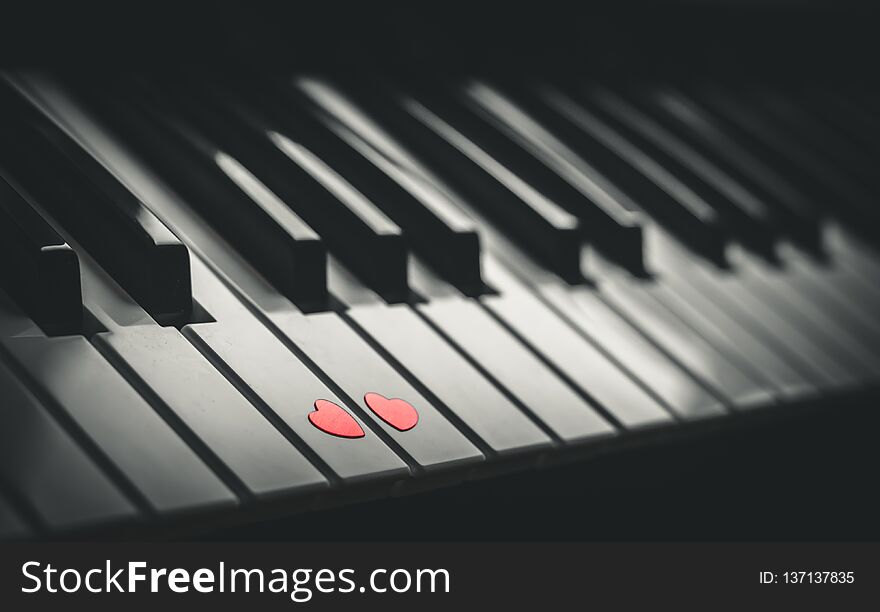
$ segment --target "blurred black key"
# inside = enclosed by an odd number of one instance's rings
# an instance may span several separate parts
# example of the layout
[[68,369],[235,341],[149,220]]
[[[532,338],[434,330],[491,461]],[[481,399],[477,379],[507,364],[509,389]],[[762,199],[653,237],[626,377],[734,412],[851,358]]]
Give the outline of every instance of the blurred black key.
[[[210,343],[200,331],[213,324],[186,326],[183,332],[190,338],[201,337],[199,348],[209,354],[231,330],[247,331],[233,319],[228,324],[223,299],[210,300],[211,287],[202,285],[207,263],[252,311],[317,375],[321,382],[357,414],[358,418],[411,465],[418,463],[428,472],[455,466],[465,473],[475,462],[482,462],[484,456],[422,395],[334,312],[304,315],[288,304],[272,288],[249,273],[198,220],[197,215],[167,191],[155,186],[152,178],[117,141],[76,109],[61,91],[47,90],[44,96],[53,110],[70,122],[90,145],[106,152],[113,170],[154,205],[197,253],[193,266],[198,301],[214,313],[222,327]],[[221,364],[231,353],[242,359],[233,342],[230,348],[216,351],[210,362],[176,330],[136,326],[96,335],[96,344],[147,398],[203,456],[235,491],[243,496],[272,497],[281,494],[303,494],[328,484],[291,443],[294,434],[278,420],[300,419],[301,426],[316,431],[301,403],[278,405],[293,398],[282,384],[269,386],[257,385],[253,379],[267,374],[252,368],[239,377],[223,378],[216,366],[230,375],[228,365]],[[403,398],[417,410],[420,418],[416,426],[402,432],[379,417],[367,403],[367,395],[379,393],[390,399]],[[347,476],[365,467],[343,457],[335,466],[346,464]],[[246,353],[259,354],[259,348],[247,341]],[[351,451],[365,446],[349,439]],[[271,409],[279,408],[277,417],[265,418]]]
[[548,123],[556,134],[563,134],[575,142],[579,153],[597,165],[601,171],[632,197],[636,203],[692,250],[712,263],[722,263],[729,233],[716,211],[670,173],[595,115],[556,88],[542,88],[541,97],[528,105],[529,112],[540,113],[539,119]]
[[[431,107],[449,120],[452,125],[498,162],[580,220],[580,228],[587,241],[600,250],[605,256],[636,273],[642,273],[644,269],[641,226],[638,222],[636,213],[625,210],[616,203],[605,204],[614,197],[596,183],[587,181],[582,176],[573,184],[531,152],[530,148],[506,122],[516,120],[511,114],[517,115],[516,110],[505,105],[505,100],[488,99],[479,95],[481,90],[468,89],[464,103],[437,94],[431,97]],[[494,116],[495,111],[502,117]]]
[[[706,300],[710,300],[727,315],[768,344],[778,354],[808,376],[821,389],[850,387],[858,382],[855,374],[835,359],[831,350],[807,328],[788,312],[788,307],[772,295],[778,291],[765,292],[733,269],[724,271],[703,265],[678,248],[672,240],[659,241],[655,250],[658,267],[663,278],[677,289],[684,285],[689,285]],[[710,306],[700,307],[705,313],[713,310]],[[692,301],[692,306],[700,302]]]
[[182,114],[185,120],[209,136],[225,151],[240,163],[315,229],[329,249],[366,284],[389,301],[400,301],[409,294],[406,279],[407,250],[400,228],[327,164],[333,160],[323,160],[301,143],[277,132],[258,133],[239,117],[215,104],[202,92],[182,88],[173,99],[174,109]]
[[[432,154],[427,151],[437,151],[436,164],[455,169],[456,180],[452,185],[461,190],[465,184],[485,184],[488,189],[478,198],[476,194],[467,200],[486,214],[492,221],[566,281],[575,282],[580,279],[580,225],[578,219],[521,177],[514,169],[503,164],[461,131],[449,115],[433,106],[429,108],[420,101],[409,98],[402,102],[406,111],[419,120],[444,142],[437,141],[424,149],[426,157]],[[499,199],[490,193],[496,189],[495,185],[501,186],[508,197]]]
[[[578,191],[581,196],[573,201],[560,187],[558,191],[552,185],[542,181],[542,189],[549,188],[554,198],[581,219],[581,227],[588,240],[609,258],[636,273],[643,273],[644,265],[642,225],[643,220],[639,209],[624,192],[611,182],[590,162],[573,151],[560,134],[550,132],[544,123],[548,118],[545,112],[541,117],[541,123],[533,116],[535,105],[531,105],[528,113],[520,105],[521,99],[515,102],[496,88],[480,81],[472,81],[465,86],[464,94],[470,103],[491,117],[491,121],[501,129],[505,129],[508,136]],[[552,113],[557,122],[547,123],[557,127],[564,119]],[[572,134],[572,125],[563,130],[566,137]]]
[[613,112],[631,125],[647,139],[665,151],[716,191],[718,197],[725,199],[753,221],[762,224],[775,238],[783,231],[782,222],[778,217],[776,209],[769,204],[763,191],[755,188],[753,182],[731,168],[722,160],[718,160],[703,147],[696,144],[681,124],[646,100],[644,92],[627,90],[595,91]]
[[736,130],[738,137],[760,150],[762,157],[793,177],[811,193],[811,199],[826,209],[848,220],[854,228],[864,230],[864,223],[874,227],[880,215],[880,208],[876,207],[875,198],[866,193],[863,188],[832,165],[827,163],[796,138],[784,131],[773,121],[727,95],[714,91],[692,93],[699,103],[724,120],[729,128]]
[[198,301],[210,311],[217,321],[186,326],[182,333],[256,405],[283,431],[290,431],[290,437],[302,440],[301,450],[319,467],[336,475],[330,485],[360,482],[369,480],[389,486],[396,480],[410,475],[407,466],[379,437],[371,433],[367,423],[354,411],[346,411],[365,435],[357,440],[329,435],[309,421],[317,401],[324,400],[344,408],[345,402],[318,377],[239,301],[205,265],[201,260],[195,260],[193,268],[194,295]]
[[132,194],[109,173],[106,168],[57,127],[12,92],[4,90],[1,94],[4,111],[0,119],[14,147],[1,147],[0,153],[14,178],[33,198],[46,211],[148,312],[160,323],[175,323],[185,319],[192,310],[188,252],[176,237]]
[[50,334],[74,334],[80,330],[82,322],[82,306],[79,263],[76,255],[54,229],[0,176],[0,285],[43,330]]
[[782,230],[801,245],[814,251],[821,249],[821,242],[819,222],[820,214],[810,201],[790,179],[766,163],[746,147],[741,145],[712,117],[680,91],[665,89],[651,94],[651,107],[655,109],[654,117],[685,139],[694,147],[698,147],[726,171],[763,198],[765,202],[774,207],[783,225]]
[[409,170],[398,165],[345,126],[330,118],[331,128],[377,168],[408,194],[399,199],[378,197],[375,201],[385,204],[383,209],[403,227],[411,247],[442,277],[466,295],[474,296],[484,291],[485,287],[480,270],[480,239],[469,216],[453,205],[449,205],[444,195],[424,178]]
[[351,113],[344,112],[338,107],[348,105],[349,93],[357,108],[371,120],[376,122],[407,150],[407,155],[413,155],[469,204],[491,219],[525,250],[565,280],[575,283],[583,278],[580,269],[581,240],[577,218],[560,208],[461,134],[457,130],[414,99],[387,91],[380,95],[364,86],[349,88],[344,96],[335,88],[306,81],[298,85],[325,108],[360,133],[382,138],[374,133],[377,128]]
[[844,173],[876,193],[880,185],[876,171],[876,159],[871,156],[869,152],[825,123],[819,116],[809,110],[800,99],[767,92],[756,92],[747,97],[778,125],[782,127],[789,133],[795,135],[827,163],[838,168]]
[[[769,213],[765,205],[727,176],[724,171],[709,162],[622,97],[606,89],[596,86],[585,90],[575,99],[610,126],[682,183],[698,198],[715,210],[718,216],[740,242],[764,256],[773,258],[774,234],[768,224]],[[683,193],[677,197],[693,199],[692,195]]]
[[472,222],[464,214],[450,215],[432,205],[431,195],[421,188],[417,180],[392,163],[343,125],[321,114],[312,104],[292,91],[272,88],[248,82],[246,95],[236,96],[234,92],[223,90],[217,91],[216,101],[223,104],[254,129],[262,133],[277,132],[302,145],[321,159],[326,161],[359,192],[401,227],[408,247],[419,254],[429,265],[450,282],[468,294],[477,294],[483,289],[479,262],[480,244]]
[[246,169],[209,139],[168,113],[161,113],[146,107],[139,113],[130,107],[105,103],[95,98],[88,100],[132,145],[159,173],[261,273],[284,295],[303,309],[310,310],[326,305],[326,251],[320,238],[300,217],[270,192]]
[[811,108],[820,114],[830,123],[852,138],[859,141],[870,153],[876,160],[880,155],[880,119],[873,117],[851,101],[850,96],[845,93],[830,91],[823,88],[812,92],[807,101]]

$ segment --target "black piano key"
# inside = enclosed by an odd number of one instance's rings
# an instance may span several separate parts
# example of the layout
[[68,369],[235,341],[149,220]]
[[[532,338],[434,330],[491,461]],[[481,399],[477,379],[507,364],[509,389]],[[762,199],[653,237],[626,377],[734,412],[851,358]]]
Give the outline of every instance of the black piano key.
[[867,151],[829,126],[803,103],[800,96],[795,98],[762,91],[752,93],[746,98],[786,131],[796,136],[816,153],[827,164],[838,167],[841,171],[866,187],[876,194],[879,186],[876,174],[876,159]]
[[[507,392],[524,409],[562,438],[568,440],[561,425],[566,415],[575,420],[582,406],[598,406],[595,410],[614,424],[633,429],[661,424],[672,417],[660,400],[647,391],[616,362],[576,333],[507,272],[491,255],[486,255],[484,264],[489,282],[502,296],[482,296],[482,307],[458,295],[415,267],[413,278],[415,289],[429,298],[430,305],[418,305],[417,310],[438,329],[486,376]],[[553,394],[561,400],[568,397],[568,401],[552,408],[535,402],[545,388],[554,390]],[[536,383],[517,374],[531,368],[540,368],[541,383]],[[583,285],[573,288],[556,280],[552,286],[565,296],[569,290],[587,290]],[[579,430],[573,430],[567,436],[580,436]]]
[[[297,143],[274,133],[274,144],[324,186],[345,207],[321,223],[315,222],[324,237],[330,232],[342,235],[332,239],[335,251],[366,283],[389,301],[400,301],[407,296],[407,247],[400,228],[325,162]],[[359,228],[362,238],[351,245],[352,237],[347,228],[340,228],[340,220],[344,215],[358,221],[351,226]],[[321,207],[314,209],[316,215],[324,214]]]
[[171,419],[176,430],[187,438],[188,442],[200,446],[199,452],[240,496],[262,498],[276,497],[280,495],[320,491],[328,485],[326,478],[226,380],[176,329],[148,327],[132,327],[96,335],[97,346],[149,402],[167,419]]
[[694,277],[712,286],[717,291],[707,291],[708,296],[725,295],[731,298],[723,305],[744,323],[765,332],[768,338],[773,338],[810,368],[814,376],[826,386],[836,389],[845,389],[858,385],[863,378],[862,374],[848,366],[836,343],[815,332],[811,327],[780,294],[778,290],[756,283],[747,276],[734,271],[722,275],[715,271],[695,270]]
[[550,107],[542,112],[547,121],[557,123],[554,132],[570,138],[574,135],[581,154],[595,164],[622,189],[627,191],[638,205],[697,254],[714,263],[723,263],[725,259],[724,250],[730,238],[729,229],[725,227],[716,211],[673,175],[599,118],[562,92],[554,88],[546,87],[541,90],[541,99],[528,107],[540,112],[543,101]]
[[326,161],[359,192],[401,227],[408,246],[446,279],[467,294],[477,294],[483,289],[479,260],[479,239],[470,220],[462,213],[451,215],[431,205],[431,195],[419,185],[418,180],[396,165],[346,127],[317,110],[312,104],[291,90],[278,88],[250,91],[246,101],[237,100],[230,94],[223,96],[222,102],[233,107],[238,114],[256,129],[264,132],[277,131],[302,144],[320,158]]
[[[567,211],[556,202],[527,182],[514,169],[501,163],[459,129],[458,125],[444,112],[424,105],[421,100],[409,98],[401,102],[406,110],[446,143],[425,147],[425,151],[437,151],[434,162],[455,169],[457,180],[453,185],[463,190],[463,184],[479,181],[486,184],[499,185],[503,190],[489,188],[479,197],[475,195],[467,200],[480,210],[498,226],[565,280],[575,282],[580,279],[580,224],[578,218]],[[492,197],[493,192],[510,194],[502,200]]]
[[[667,109],[674,109],[679,116],[686,116],[688,121],[697,122],[699,131],[712,133],[711,137],[719,143],[715,146],[722,151],[735,151],[739,156],[748,158],[747,164],[768,169],[776,174],[777,186],[776,195],[789,206],[800,206],[803,214],[822,215],[821,197],[814,192],[827,193],[820,180],[804,173],[794,158],[790,158],[774,147],[785,144],[778,136],[766,142],[760,137],[762,133],[759,124],[750,119],[750,115],[735,106],[729,107],[717,97],[702,92],[678,88],[674,93],[675,104],[666,104]],[[736,156],[732,156],[728,163],[735,163]]]
[[[617,108],[618,112],[627,115],[633,125],[638,124],[640,131],[657,145],[665,150],[716,190],[719,195],[741,210],[746,215],[764,226],[766,232],[775,238],[781,235],[790,235],[789,224],[800,222],[799,218],[788,215],[784,217],[780,215],[780,208],[772,204],[772,196],[750,178],[727,163],[694,139],[689,131],[673,117],[664,112],[651,102],[644,92],[634,92],[626,91],[625,108]],[[624,94],[615,91],[615,96]],[[612,101],[621,99],[616,97]]]
[[464,212],[446,202],[446,197],[423,177],[397,164],[343,125],[331,120],[331,128],[377,168],[409,194],[402,201],[412,198],[412,205],[394,208],[397,198],[377,197],[376,201],[381,201],[387,205],[386,211],[405,229],[406,236],[421,239],[411,246],[436,272],[466,295],[477,295],[486,289],[480,271],[480,240],[471,220]]
[[[410,468],[379,436],[370,431],[356,404],[353,409],[260,321],[201,260],[195,260],[193,268],[194,297],[217,318],[217,322],[189,325],[182,332],[230,380],[281,429],[302,441],[306,456],[333,476],[331,485],[360,484],[369,481],[371,486],[388,487],[410,475]],[[320,430],[309,420],[319,400],[331,402],[346,412],[365,435],[356,439],[336,437]]]
[[829,124],[833,125],[853,139],[858,140],[869,152],[875,159],[880,155],[880,120],[864,112],[858,105],[853,103],[849,95],[843,92],[834,92],[823,88],[811,92],[807,102],[814,110],[822,115]]
[[713,165],[622,97],[606,89],[595,86],[584,90],[576,99],[649,157],[688,188],[677,197],[692,199],[696,197],[715,210],[718,216],[740,242],[764,256],[773,257],[774,235],[769,224],[769,212],[765,204],[760,201],[725,174],[723,170]]
[[542,163],[540,153],[534,155],[533,148],[508,122],[521,125],[529,120],[506,100],[481,87],[477,83],[465,90],[463,101],[459,102],[436,93],[431,99],[432,108],[439,111],[459,130],[492,157],[519,177],[580,220],[580,228],[587,241],[607,257],[635,273],[643,273],[644,265],[641,224],[636,213],[620,205],[612,191],[580,174],[575,176],[571,184],[550,165]]
[[[760,288],[748,287],[734,271],[705,266],[682,250],[671,239],[657,242],[655,250],[656,265],[663,279],[684,294],[688,293],[686,286],[690,288],[690,294],[696,294],[711,302],[720,310],[763,341],[798,371],[807,374],[823,392],[851,387],[857,384],[857,377],[834,359],[820,341],[811,334],[809,330],[801,327],[793,317],[788,316],[784,306],[773,304],[771,297],[762,295]],[[705,310],[713,310],[708,304]]]
[[[16,180],[39,205],[44,209],[136,300],[160,323],[176,323],[188,317],[192,308],[188,251],[173,234],[96,160],[69,137],[21,100],[5,104],[9,114],[3,118],[16,146],[2,148],[2,155]],[[14,94],[3,92],[4,103]]]
[[203,135],[166,113],[159,113],[149,107],[139,113],[133,108],[92,98],[90,102],[157,171],[263,275],[285,296],[302,308],[309,310],[326,305],[326,250],[319,236],[292,210],[280,201],[243,166]]
[[82,327],[82,307],[79,263],[76,254],[54,230],[14,189],[4,178],[0,177],[0,285],[26,313],[47,333],[60,335],[77,333]]
[[135,507],[45,410],[35,398],[5,366],[0,363],[0,391],[4,400],[0,403],[0,417],[5,425],[0,428],[0,477],[5,489],[11,490],[34,514],[37,522],[51,530],[73,529],[101,523],[110,523],[134,519],[139,515]]
[[[383,96],[364,87],[351,87],[342,95],[337,89],[307,82],[297,85],[325,109],[373,142],[378,142],[386,137],[378,133],[373,121],[381,125],[380,131],[390,133],[396,143],[402,143],[407,156],[413,155],[469,204],[490,218],[501,227],[530,254],[567,281],[576,282],[583,279],[580,267],[581,239],[578,229],[578,220],[500,164],[424,105],[410,97],[390,92]],[[355,113],[338,107],[351,105],[349,97],[354,101]],[[367,114],[366,121],[359,116],[357,110]]]
[[773,121],[746,105],[741,104],[722,93],[710,91],[706,92],[690,92],[702,106],[709,109],[718,117],[722,118],[730,129],[736,130],[738,137],[761,151],[762,157],[792,176],[811,193],[811,198],[827,210],[847,220],[853,227],[860,229],[865,224],[875,224],[880,216],[880,210],[874,205],[874,198],[859,185],[836,168],[819,157],[799,140],[783,130]]
[[186,120],[209,136],[231,156],[237,160],[317,231],[328,248],[370,287],[389,301],[400,301],[409,294],[406,280],[407,250],[401,229],[333,169],[328,163],[300,143],[279,132],[261,133],[252,129],[240,116],[213,103],[208,95],[198,92],[182,92],[174,97],[174,109],[181,112]]
[[736,141],[707,113],[680,91],[665,88],[650,95],[650,101],[657,110],[655,117],[659,120],[667,119],[666,125],[672,129],[672,121],[678,126],[677,132],[688,139],[692,146],[700,147],[705,154],[713,156],[716,162],[755,192],[762,195],[765,202],[774,207],[783,224],[781,230],[800,244],[814,251],[821,250],[820,223],[821,214],[801,191],[800,187]]
[[[261,321],[348,406],[357,406],[361,421],[374,423],[373,430],[413,467],[421,466],[428,473],[444,472],[443,478],[449,477],[449,467],[461,475],[485,458],[468,440],[335,313],[302,314],[263,281],[252,274],[197,217],[171,193],[161,188],[120,143],[78,110],[61,91],[49,91],[44,94],[54,112],[68,119],[87,142],[112,160],[109,165],[151,203],[200,256],[194,259],[194,272],[202,274],[206,263]],[[255,495],[313,490],[324,485],[296,473],[304,468],[293,446],[278,447],[291,438],[276,438],[270,425],[256,407],[261,405],[256,397],[248,396],[255,404],[248,404],[229,382],[196,349],[173,330],[127,328],[98,336],[97,343],[119,368],[135,382],[138,389],[150,395],[150,402],[164,410],[167,418],[188,435],[188,440],[216,459],[215,469],[224,467],[232,483],[239,482],[244,495],[256,487]],[[419,425],[403,433],[381,421],[365,404],[366,393],[380,393],[412,402],[422,416]],[[214,413],[204,407],[213,405],[228,418],[215,420]],[[212,301],[207,308],[218,308]]]
[[11,338],[3,341],[3,346],[31,380],[59,410],[69,417],[143,496],[154,511],[162,514],[198,510],[208,510],[236,505],[236,497],[159,416],[83,337],[65,338]]

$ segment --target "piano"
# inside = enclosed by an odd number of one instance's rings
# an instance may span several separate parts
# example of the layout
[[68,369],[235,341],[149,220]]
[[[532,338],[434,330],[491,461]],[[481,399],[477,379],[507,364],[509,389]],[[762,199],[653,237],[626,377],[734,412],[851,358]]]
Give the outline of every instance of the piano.
[[[303,20],[292,7],[221,5],[145,16],[135,25],[78,16],[75,28],[49,27],[50,42],[33,62],[9,61],[0,81],[0,538],[6,540],[137,537],[309,539],[796,537],[854,537],[876,533],[874,487],[880,347],[880,173],[880,98],[856,58],[866,24],[839,12],[681,4],[553,15],[374,7],[315,9]],[[822,51],[848,60],[838,65],[804,43],[825,27],[838,46]],[[10,50],[31,39],[27,28],[2,44]],[[794,69],[788,45],[803,53]]]

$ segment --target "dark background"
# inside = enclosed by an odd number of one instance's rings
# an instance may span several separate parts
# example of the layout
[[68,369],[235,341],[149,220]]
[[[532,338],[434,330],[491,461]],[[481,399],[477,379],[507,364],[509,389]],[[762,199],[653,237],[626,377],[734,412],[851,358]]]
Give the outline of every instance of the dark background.
[[[791,88],[827,83],[857,89],[877,88],[878,14],[867,4],[851,2],[618,2],[321,2],[39,2],[4,6],[0,22],[0,65],[45,68],[71,75],[111,78],[120,72],[195,69],[230,74],[255,70],[348,73],[378,72],[429,79],[498,72],[526,79],[531,73],[569,78],[611,77],[642,81],[692,79],[746,86],[758,81]],[[205,539],[325,540],[877,540],[880,532],[877,480],[879,415],[876,394],[830,399],[823,404],[718,432],[697,432],[688,440],[658,440],[644,448],[423,494],[364,504],[204,534]]]
[[768,79],[775,83],[831,79],[858,87],[876,79],[875,61],[878,48],[876,3],[847,0],[821,1],[773,0],[641,0],[506,2],[487,0],[431,2],[408,0],[286,2],[278,0],[102,1],[35,1],[5,3],[0,21],[0,62],[8,66],[47,66],[70,71],[165,70],[186,65],[226,72],[242,69],[399,72],[419,76],[490,72],[518,74],[556,72],[568,76],[606,75],[653,79],[685,76],[712,79]]
[[796,407],[769,420],[759,417],[715,432],[695,431],[689,439],[659,440],[642,448],[484,481],[473,482],[435,492],[368,503],[210,533],[203,539],[343,541],[512,541],[880,541],[880,497],[877,492],[877,470],[880,465],[880,447],[877,443],[880,420],[876,393],[825,401],[822,405]]

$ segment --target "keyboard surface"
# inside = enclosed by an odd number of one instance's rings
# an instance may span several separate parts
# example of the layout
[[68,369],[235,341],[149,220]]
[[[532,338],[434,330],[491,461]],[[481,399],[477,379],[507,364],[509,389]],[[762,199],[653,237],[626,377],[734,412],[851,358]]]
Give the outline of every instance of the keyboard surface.
[[457,485],[466,487],[556,464],[588,465],[596,457],[809,412],[822,415],[855,397],[874,398],[880,377],[880,254],[876,249],[880,188],[880,100],[874,92],[826,84],[797,88],[668,80],[649,84],[605,78],[478,76],[438,78],[244,70],[232,76],[190,68],[99,77],[54,71],[6,70],[0,83],[0,264],[0,539],[159,534],[183,534]]

